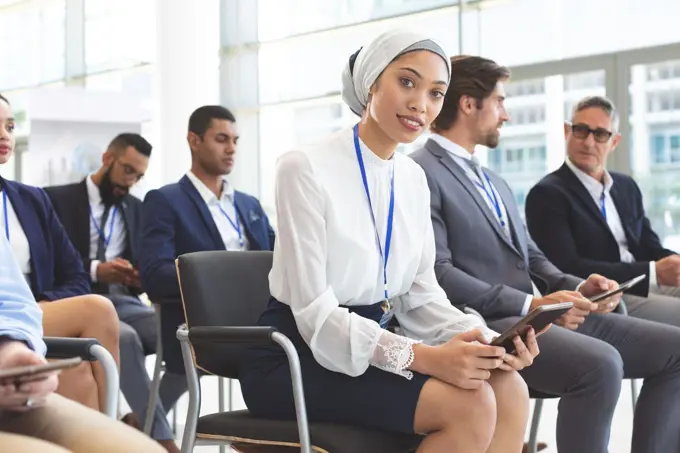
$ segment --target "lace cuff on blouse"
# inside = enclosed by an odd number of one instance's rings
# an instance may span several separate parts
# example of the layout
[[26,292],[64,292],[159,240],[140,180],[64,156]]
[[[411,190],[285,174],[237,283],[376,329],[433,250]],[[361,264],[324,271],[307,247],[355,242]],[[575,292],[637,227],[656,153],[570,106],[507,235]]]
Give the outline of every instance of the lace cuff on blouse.
[[412,363],[414,359],[413,345],[421,342],[386,331],[383,331],[379,339],[370,362],[374,366],[385,371],[397,374],[410,379],[413,377],[413,373],[407,369]]

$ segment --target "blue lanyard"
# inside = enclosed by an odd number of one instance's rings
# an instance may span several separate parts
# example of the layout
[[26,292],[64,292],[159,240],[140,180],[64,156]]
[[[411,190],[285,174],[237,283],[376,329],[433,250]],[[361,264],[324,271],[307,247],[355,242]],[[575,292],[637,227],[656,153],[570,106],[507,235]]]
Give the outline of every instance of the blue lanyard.
[[385,251],[384,253],[381,245],[371,200],[364,163],[361,152],[358,133],[358,123],[354,127],[354,145],[365,191],[367,198],[374,228],[377,246],[383,263],[384,295],[386,302],[388,299],[387,276],[387,263],[389,258],[394,214],[394,165],[392,168],[392,172],[390,184],[390,196],[388,212],[387,227],[385,242]]
[[4,220],[6,237],[9,242],[10,236],[9,228],[8,215],[8,208],[7,203],[8,205],[6,190],[3,190],[3,206]]
[[603,191],[600,198],[600,209],[606,223],[607,219],[607,215],[605,201],[606,196],[604,191]]
[[505,228],[506,224],[503,218],[499,200],[497,198],[492,185],[490,179],[486,173],[482,171],[487,182],[489,186],[490,191],[486,188],[484,184],[479,182],[475,181],[475,184],[479,187],[483,189],[488,199],[494,207],[495,210],[500,223],[503,228]]
[[112,238],[114,224],[117,212],[118,207],[114,206],[112,215],[111,216],[111,220],[108,237],[106,237],[104,233],[94,218],[91,206],[89,207],[90,217],[92,222],[100,238],[105,241],[105,245],[108,249],[108,247]]
[[239,219],[238,212],[234,202],[234,211],[236,218],[235,223],[222,207],[218,199],[218,203],[217,205],[219,209],[226,218],[237,233],[240,247],[243,248],[244,246],[244,242],[243,238]]

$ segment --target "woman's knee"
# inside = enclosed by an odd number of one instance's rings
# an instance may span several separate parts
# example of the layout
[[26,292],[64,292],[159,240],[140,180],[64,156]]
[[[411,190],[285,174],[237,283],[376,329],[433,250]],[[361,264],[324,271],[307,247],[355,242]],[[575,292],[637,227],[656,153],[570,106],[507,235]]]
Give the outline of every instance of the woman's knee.
[[515,372],[497,371],[493,373],[489,382],[495,394],[498,417],[504,416],[516,419],[519,417],[528,417],[530,403],[529,398],[529,391],[526,383],[519,373]]
[[81,297],[83,314],[83,319],[86,319],[91,327],[96,326],[98,330],[103,329],[102,333],[119,337],[119,321],[117,313],[111,301],[103,296],[91,294]]
[[418,425],[418,416],[422,415],[421,420],[426,421],[427,426],[415,426],[422,429],[418,432],[449,431],[468,436],[476,443],[484,444],[492,438],[496,422],[496,400],[493,389],[487,382],[483,382],[479,388],[474,390],[465,390],[435,379],[429,379],[422,391],[416,414],[416,425]]

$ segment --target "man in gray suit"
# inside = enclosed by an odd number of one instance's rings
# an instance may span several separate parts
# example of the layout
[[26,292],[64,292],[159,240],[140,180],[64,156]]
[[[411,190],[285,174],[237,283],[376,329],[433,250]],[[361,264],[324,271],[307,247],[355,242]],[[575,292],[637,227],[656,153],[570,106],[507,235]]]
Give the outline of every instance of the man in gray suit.
[[424,168],[431,191],[431,212],[437,248],[436,271],[439,281],[453,304],[470,306],[480,312],[497,332],[511,326],[534,307],[569,300],[575,306],[539,339],[541,351],[534,364],[521,372],[529,386],[538,391],[561,396],[557,428],[557,447],[560,452],[602,453],[607,451],[611,422],[620,391],[622,378],[646,378],[636,411],[631,452],[640,453],[680,452],[680,328],[614,314],[618,298],[594,305],[585,299],[617,284],[596,274],[584,280],[563,273],[548,261],[528,235],[509,187],[501,177],[480,166],[474,154],[476,144],[492,148],[498,146],[500,126],[510,119],[505,108],[503,83],[509,79],[509,71],[490,60],[477,57],[453,57],[450,83],[441,114],[433,124],[433,137],[411,156]]

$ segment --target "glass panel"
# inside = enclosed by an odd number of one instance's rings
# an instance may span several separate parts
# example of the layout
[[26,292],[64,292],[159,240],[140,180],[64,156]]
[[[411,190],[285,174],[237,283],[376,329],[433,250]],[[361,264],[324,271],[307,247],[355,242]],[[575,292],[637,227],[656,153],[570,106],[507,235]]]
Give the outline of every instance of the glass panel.
[[368,41],[382,32],[397,26],[409,25],[409,27],[434,30],[433,36],[438,37],[445,48],[452,53],[457,49],[457,39],[456,22],[447,16],[430,13],[411,17],[405,17],[384,22],[370,23],[292,39],[262,44],[259,53],[259,71],[260,103],[269,104],[319,97],[341,92],[341,74],[351,54]]
[[93,73],[113,69],[125,68],[153,61],[155,53],[156,33],[155,0],[85,0],[85,60],[87,73]]
[[659,62],[647,65],[636,65],[631,68],[631,78],[630,95],[634,113],[630,118],[632,130],[630,141],[632,171],[643,193],[645,207],[653,227],[662,240],[665,246],[671,249],[680,249],[680,60]]
[[[512,81],[506,85],[506,103],[511,119],[501,130],[501,139],[498,150],[491,150],[487,156],[487,165],[505,178],[513,190],[519,206],[520,212],[524,215],[524,200],[531,187],[547,173],[556,170],[564,161],[564,145],[563,122],[570,119],[573,107],[584,95],[604,94],[605,71],[601,70],[587,72],[552,76],[533,80]],[[480,159],[484,163],[483,152],[478,152]]]
[[[519,65],[606,53],[678,42],[677,17],[680,17],[680,3],[663,0],[628,1],[614,0],[580,0],[558,1],[534,0],[514,0],[512,1],[484,2],[479,10],[475,26],[479,28],[476,35],[465,36],[466,51],[478,53],[508,65]],[[667,66],[657,69],[655,77],[676,77],[677,68]],[[574,33],[578,30],[597,30],[598,35],[608,38],[594,41],[589,33]],[[536,37],[540,37],[540,45],[537,45]]]
[[[457,1],[445,0],[301,0],[259,0],[258,9],[258,32],[261,41],[268,41],[305,33],[343,26],[415,12],[452,4]],[[239,0],[243,2],[248,2],[253,0]]]
[[17,4],[16,6],[0,11],[0,62],[0,90],[6,90],[37,85],[43,83],[58,80],[64,78],[65,62],[65,0],[43,0]]

